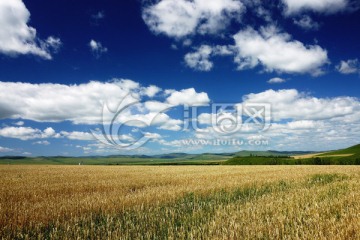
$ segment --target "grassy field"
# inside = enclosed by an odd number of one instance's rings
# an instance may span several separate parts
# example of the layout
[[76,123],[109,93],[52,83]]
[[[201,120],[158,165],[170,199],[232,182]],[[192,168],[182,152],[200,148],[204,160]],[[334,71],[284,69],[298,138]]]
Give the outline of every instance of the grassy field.
[[260,156],[256,155],[250,156],[236,156],[225,161],[220,162],[219,164],[226,165],[360,165],[360,144],[344,149],[335,151],[331,151],[324,153],[318,153],[298,155],[288,156]]
[[151,156],[143,155],[116,155],[110,156],[76,157],[51,156],[43,157],[4,156],[0,158],[0,165],[90,165],[360,165],[360,144],[353,146],[345,149],[323,153],[303,152],[289,151],[291,152],[267,151],[241,151],[233,153],[222,153],[218,154],[210,153],[195,154],[175,153],[156,155]]
[[0,238],[5,239],[122,239],[267,239],[272,238],[301,239],[360,239],[360,167],[356,166],[42,166],[2,165],[0,169]]

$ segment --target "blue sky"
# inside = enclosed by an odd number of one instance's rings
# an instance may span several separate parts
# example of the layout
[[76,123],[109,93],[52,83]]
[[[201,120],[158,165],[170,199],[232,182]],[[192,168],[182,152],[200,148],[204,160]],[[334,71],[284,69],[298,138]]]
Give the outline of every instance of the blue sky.
[[[0,129],[0,155],[66,155],[73,156],[124,154],[154,154],[172,152],[232,152],[245,149],[262,150],[326,150],[346,147],[360,142],[360,103],[359,99],[360,75],[360,18],[359,3],[351,0],[289,0],[267,1],[232,0],[155,0],[89,1],[85,3],[55,0],[51,1],[29,0],[2,0],[0,4]],[[252,112],[258,114],[254,121],[247,121]],[[214,111],[214,106],[220,106],[219,112]],[[232,106],[227,111],[223,106]]]

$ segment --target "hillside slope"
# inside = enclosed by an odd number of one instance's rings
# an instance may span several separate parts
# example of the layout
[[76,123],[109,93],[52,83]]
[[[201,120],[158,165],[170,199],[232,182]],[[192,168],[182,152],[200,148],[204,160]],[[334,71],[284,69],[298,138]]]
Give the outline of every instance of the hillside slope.
[[339,150],[332,151],[318,155],[319,156],[325,156],[338,155],[347,154],[360,155],[360,144],[359,144],[352,146],[348,148]]

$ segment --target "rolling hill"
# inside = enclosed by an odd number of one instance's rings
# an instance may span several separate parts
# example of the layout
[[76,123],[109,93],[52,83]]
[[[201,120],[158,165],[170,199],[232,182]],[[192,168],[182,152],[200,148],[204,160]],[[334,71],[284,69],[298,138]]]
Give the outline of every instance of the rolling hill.
[[360,144],[359,144],[348,148],[339,150],[332,151],[318,155],[319,156],[328,156],[337,155],[350,154],[352,156],[360,156]]
[[357,164],[360,158],[360,144],[348,148],[324,153],[320,153],[313,157],[298,159],[290,158],[290,156],[297,155],[316,154],[316,152],[306,151],[277,151],[273,150],[263,151],[252,151],[244,150],[232,153],[205,153],[199,154],[177,153],[173,153],[153,155],[119,155],[99,156],[77,157],[70,157],[58,156],[48,157],[44,156],[36,157],[10,156],[0,157],[0,164],[34,164],[57,165],[76,165],[80,164],[85,165],[215,165],[223,164],[236,165],[256,165],[311,164]]

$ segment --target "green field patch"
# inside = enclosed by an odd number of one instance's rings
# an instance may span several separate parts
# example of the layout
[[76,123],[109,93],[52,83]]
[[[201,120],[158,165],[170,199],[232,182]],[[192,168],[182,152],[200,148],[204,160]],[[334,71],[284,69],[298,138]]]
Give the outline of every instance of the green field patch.
[[343,174],[315,174],[310,177],[308,181],[308,184],[312,186],[313,185],[323,185],[331,183],[337,181],[342,181],[348,179],[349,177]]

